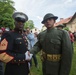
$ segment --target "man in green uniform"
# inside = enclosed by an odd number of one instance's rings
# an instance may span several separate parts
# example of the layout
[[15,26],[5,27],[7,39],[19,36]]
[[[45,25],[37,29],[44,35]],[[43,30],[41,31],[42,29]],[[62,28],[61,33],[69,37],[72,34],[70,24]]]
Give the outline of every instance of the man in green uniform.
[[45,15],[42,22],[47,28],[45,31],[41,32],[38,36],[38,41],[30,51],[30,53],[34,53],[33,54],[38,52],[42,50],[42,67],[43,75],[69,75],[71,67],[72,57],[72,48],[70,40],[68,33],[63,30],[55,28],[54,26],[55,20],[59,17],[52,15],[54,14],[49,13]]

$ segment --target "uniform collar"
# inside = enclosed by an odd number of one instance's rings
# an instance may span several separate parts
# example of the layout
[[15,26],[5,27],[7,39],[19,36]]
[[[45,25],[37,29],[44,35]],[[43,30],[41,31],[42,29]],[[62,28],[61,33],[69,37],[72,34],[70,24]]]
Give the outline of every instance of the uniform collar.
[[19,30],[15,28],[14,31],[18,33],[22,34],[22,31]]
[[56,28],[54,27],[47,29],[47,32],[50,32],[54,29]]

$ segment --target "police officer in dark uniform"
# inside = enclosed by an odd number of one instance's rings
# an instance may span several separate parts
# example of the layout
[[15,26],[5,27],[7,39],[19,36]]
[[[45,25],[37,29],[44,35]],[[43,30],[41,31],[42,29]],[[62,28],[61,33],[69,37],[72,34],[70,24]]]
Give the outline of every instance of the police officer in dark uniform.
[[72,48],[70,40],[68,33],[63,30],[55,28],[54,27],[55,20],[59,17],[52,15],[54,14],[49,13],[45,15],[42,22],[47,28],[46,30],[40,33],[39,33],[38,37],[38,41],[30,51],[30,53],[34,53],[32,54],[39,52],[41,49],[42,51],[42,57],[41,55],[42,61],[42,67],[43,75],[69,75],[71,67],[72,57]]
[[27,47],[28,45],[26,37],[23,36],[23,30],[24,24],[28,19],[27,15],[21,12],[15,12],[13,15],[14,21],[15,19],[14,25],[15,23],[15,27],[14,31],[5,32],[2,36],[1,42],[0,45],[0,60],[6,63],[5,71],[4,75],[28,75],[29,71],[28,62],[29,59],[26,60],[26,52],[28,51]]

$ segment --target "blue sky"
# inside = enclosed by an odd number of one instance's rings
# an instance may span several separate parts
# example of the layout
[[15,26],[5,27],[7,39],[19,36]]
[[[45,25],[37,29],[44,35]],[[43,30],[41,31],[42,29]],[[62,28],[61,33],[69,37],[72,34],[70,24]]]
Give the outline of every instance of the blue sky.
[[13,0],[15,3],[14,7],[16,8],[16,12],[17,11],[23,12],[27,14],[29,18],[29,20],[33,20],[33,21],[35,25],[35,27],[39,28],[40,29],[41,29],[43,25],[42,26],[41,22],[45,14],[49,13],[53,13],[55,16],[58,16],[58,20],[56,21],[59,21],[61,17],[62,18],[66,18],[72,16],[76,11],[76,0]]

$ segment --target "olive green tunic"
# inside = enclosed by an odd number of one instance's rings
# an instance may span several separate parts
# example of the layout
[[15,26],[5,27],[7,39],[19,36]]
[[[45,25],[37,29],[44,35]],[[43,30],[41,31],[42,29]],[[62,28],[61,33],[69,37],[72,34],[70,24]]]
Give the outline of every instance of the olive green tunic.
[[43,57],[42,64],[43,75],[69,75],[71,67],[72,57],[72,48],[70,40],[69,35],[66,31],[57,29],[56,28],[53,28],[49,29],[48,31],[48,29],[42,32],[38,35],[38,41],[35,45],[30,51],[32,53],[36,53],[40,51],[41,49],[43,53],[44,51],[44,58],[43,55],[41,56]]

